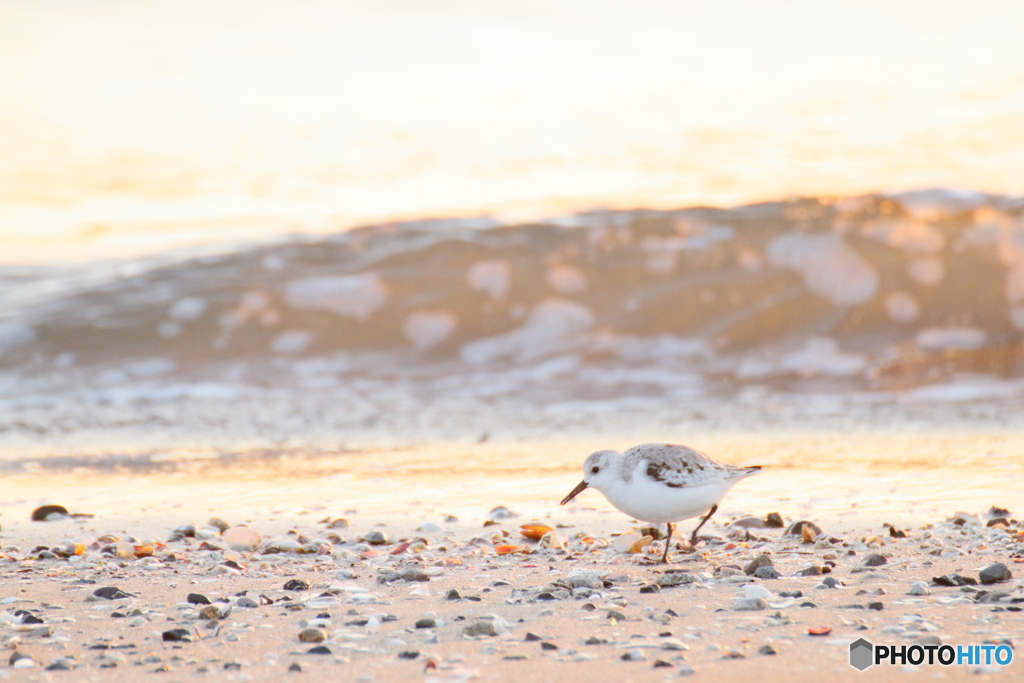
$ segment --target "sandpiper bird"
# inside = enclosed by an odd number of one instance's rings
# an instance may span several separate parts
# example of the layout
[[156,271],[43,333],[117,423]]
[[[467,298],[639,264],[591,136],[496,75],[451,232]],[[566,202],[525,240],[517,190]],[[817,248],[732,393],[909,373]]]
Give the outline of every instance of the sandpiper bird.
[[706,513],[691,535],[691,545],[695,544],[698,531],[718,509],[718,504],[735,483],[760,471],[761,466],[741,467],[719,462],[694,449],[685,446],[666,444],[644,444],[633,447],[621,454],[611,450],[598,451],[587,457],[583,465],[584,479],[560,502],[563,506],[588,487],[596,488],[619,510],[639,520],[654,523],[666,523],[668,532],[662,562],[667,563],[674,523]]

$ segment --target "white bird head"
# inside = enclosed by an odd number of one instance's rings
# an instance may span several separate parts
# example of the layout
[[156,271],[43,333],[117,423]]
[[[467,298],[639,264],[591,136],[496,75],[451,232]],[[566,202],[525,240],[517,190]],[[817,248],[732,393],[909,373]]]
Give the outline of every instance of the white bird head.
[[583,467],[583,480],[560,502],[563,506],[588,487],[593,487],[604,492],[606,486],[614,480],[613,467],[615,460],[620,454],[614,450],[603,450],[592,453],[585,461]]

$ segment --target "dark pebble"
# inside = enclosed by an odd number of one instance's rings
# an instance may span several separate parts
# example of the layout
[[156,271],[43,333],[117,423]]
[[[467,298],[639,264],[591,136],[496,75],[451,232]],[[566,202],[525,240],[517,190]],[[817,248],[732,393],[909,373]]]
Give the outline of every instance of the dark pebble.
[[536,601],[552,601],[557,599],[552,593],[548,592],[543,592],[536,596]]
[[610,620],[623,621],[627,619],[625,615],[617,611],[613,610],[607,610],[606,618]]
[[123,613],[116,611],[115,611],[111,613],[111,618],[126,618],[127,615]]
[[456,589],[452,588],[446,593],[445,599],[450,601],[455,600],[460,600],[462,597],[460,593]]
[[994,563],[979,571],[979,577],[982,584],[992,584],[1012,579],[1012,574],[1005,564],[1001,563]]
[[112,600],[133,597],[131,594],[127,593],[116,587],[102,587],[93,592],[94,596]]
[[436,628],[436,620],[432,618],[424,618],[416,621],[414,625],[416,629]]
[[503,660],[514,661],[525,660],[530,659],[525,655],[520,654],[518,655],[507,655],[503,657]]
[[56,660],[48,666],[47,666],[45,670],[71,670],[72,667],[64,660],[59,659]]
[[802,591],[796,590],[798,591],[789,592],[783,591],[779,593],[779,597],[790,598],[798,598],[803,597]]
[[906,538],[908,533],[888,523],[882,525],[888,529],[889,535],[894,538]]
[[549,642],[541,642],[541,648],[545,650],[557,650],[558,646],[554,643]]
[[753,576],[762,579],[778,579],[783,575],[772,566],[761,566],[754,571]]
[[299,579],[293,579],[286,582],[283,586],[283,590],[299,591],[308,590],[310,587],[308,583],[303,580]]
[[967,577],[957,574],[951,574],[937,577],[933,577],[932,581],[939,586],[952,587],[972,585],[977,585],[978,581],[971,577]]
[[797,572],[794,576],[815,576],[820,575],[829,572],[825,572],[823,567],[815,565],[804,569]]
[[58,505],[46,505],[36,508],[31,514],[31,521],[47,521],[48,516],[55,513],[65,516],[71,515],[65,507]]
[[813,522],[805,520],[801,520],[791,524],[784,533],[784,535],[791,535],[802,536],[804,527],[807,526],[815,537],[821,534],[822,530]]
[[524,637],[524,641],[530,642],[531,641],[539,641],[543,639],[541,637],[531,632],[527,632]]
[[300,664],[296,662],[292,662],[288,667],[288,671],[295,672],[302,672],[302,668]]
[[759,648],[758,653],[764,655],[776,655],[777,651],[771,645],[767,644]]
[[665,614],[669,615],[671,617],[677,617],[680,615],[670,608],[665,610]]
[[682,571],[668,571],[658,577],[656,584],[661,587],[671,587],[693,583],[697,579],[692,575]]
[[242,669],[242,664],[238,662],[228,662],[223,665],[223,669],[226,670],[238,671]]
[[766,554],[761,554],[748,563],[744,568],[744,573],[748,575],[753,575],[758,568],[767,566],[772,568],[773,562],[770,556]]
[[656,593],[660,592],[660,588],[656,585],[645,585],[640,587],[639,592],[642,594],[649,594]]
[[191,604],[202,605],[207,605],[212,603],[206,596],[199,594],[195,593],[191,593],[187,595],[186,601]]
[[306,654],[323,655],[329,655],[333,653],[327,646],[319,645],[321,646],[316,646],[307,650]]
[[880,611],[884,609],[884,604],[881,602],[869,602],[867,608],[873,610]]
[[609,640],[592,636],[584,640],[584,645],[604,645],[608,643]]
[[813,608],[817,608],[818,606],[817,604],[810,601],[805,601],[798,606],[800,607]]
[[831,589],[835,588],[840,585],[839,581],[833,577],[826,577],[822,582],[822,583],[819,587],[823,586],[826,588]]
[[772,512],[767,515],[765,519],[765,523],[766,527],[771,528],[780,528],[784,527],[784,522],[781,516],[776,512]]
[[241,570],[243,568],[237,561],[233,560],[226,560],[223,564],[233,569]]
[[191,642],[192,640],[190,631],[178,628],[180,629],[174,629],[163,632],[162,636],[162,640],[168,642]]
[[415,659],[420,655],[419,651],[403,651],[398,653],[398,658],[411,660]]
[[656,660],[653,665],[653,668],[671,668],[674,664],[661,660]]
[[885,556],[877,553],[869,555],[863,562],[864,566],[875,567],[885,565],[888,561]]
[[[28,612],[25,612],[19,616],[22,616],[20,624],[43,624],[44,622],[42,619]],[[23,612],[21,609],[19,612]]]

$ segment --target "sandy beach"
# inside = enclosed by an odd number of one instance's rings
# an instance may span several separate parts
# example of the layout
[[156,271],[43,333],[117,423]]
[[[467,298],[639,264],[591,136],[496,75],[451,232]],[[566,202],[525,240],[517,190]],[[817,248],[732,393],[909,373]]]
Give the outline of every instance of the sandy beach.
[[[756,436],[708,432],[696,437],[701,447],[731,462],[771,461],[764,473],[736,486],[694,550],[678,544],[668,567],[653,563],[663,546],[592,490],[564,509],[556,504],[579,479],[579,462],[600,439],[420,443],[322,452],[303,446],[232,462],[211,455],[170,458],[164,472],[82,467],[70,472],[27,471],[4,478],[1,637],[7,658],[0,675],[11,680],[131,680],[140,674],[174,680],[271,681],[312,676],[349,681],[639,681],[692,676],[694,680],[890,680],[908,675],[943,679],[1017,680],[1021,664],[878,664],[861,673],[849,664],[849,644],[859,637],[880,645],[1019,645],[1024,635],[1024,528],[1017,520],[1021,473],[1018,463],[997,456],[1015,450],[1017,438],[1009,430],[962,429],[926,434],[766,431]],[[45,503],[93,516],[30,522],[33,510]],[[979,472],[968,452],[1003,463],[999,476]],[[884,467],[871,455],[901,453],[900,467]],[[783,527],[763,526],[772,512],[780,513]],[[805,532],[792,526],[805,520],[817,525]],[[679,525],[686,538],[694,520]]]

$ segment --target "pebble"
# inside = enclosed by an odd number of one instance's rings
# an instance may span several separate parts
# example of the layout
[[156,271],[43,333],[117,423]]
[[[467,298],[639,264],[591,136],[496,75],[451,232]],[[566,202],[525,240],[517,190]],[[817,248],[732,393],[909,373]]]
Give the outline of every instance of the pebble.
[[679,669],[678,676],[682,677],[694,675],[696,673],[692,666],[688,665],[682,665]]
[[409,582],[425,582],[430,581],[430,576],[421,569],[414,567],[408,567],[397,571],[379,575],[377,581],[380,584],[387,584],[402,580]]
[[326,633],[322,630],[318,628],[307,628],[300,631],[298,635],[299,642],[316,643],[325,641],[327,637]]
[[221,538],[222,542],[232,549],[241,551],[254,550],[259,546],[262,541],[262,535],[256,530],[244,525],[240,525],[231,528],[224,532]]
[[762,598],[766,600],[773,597],[772,593],[762,586],[756,585],[749,585],[744,588],[745,598]]
[[863,563],[864,566],[869,567],[875,567],[885,565],[889,560],[882,554],[875,553],[866,557]]
[[388,536],[383,531],[377,530],[371,530],[362,537],[362,541],[370,545],[383,545],[388,544],[389,540]]
[[765,644],[759,648],[758,653],[764,655],[776,655],[777,653],[773,646],[769,644]]
[[306,581],[299,579],[293,579],[286,582],[283,586],[283,590],[296,591],[301,591],[308,590],[310,586]]
[[761,554],[748,563],[743,570],[746,575],[753,575],[760,567],[773,567],[774,564],[770,556],[766,554]]
[[186,598],[186,601],[191,604],[202,605],[208,605],[212,602],[205,596],[201,594],[193,593],[189,593]]
[[977,585],[978,581],[971,577],[962,576],[954,573],[954,574],[935,577],[931,580],[937,585],[947,587],[955,587],[969,585]]
[[734,611],[757,611],[767,609],[767,604],[765,600],[759,597],[751,597],[737,600],[733,608]]
[[912,584],[908,594],[915,596],[923,596],[930,595],[931,593],[926,582],[920,581],[912,583]]
[[641,649],[632,649],[620,656],[623,661],[640,661],[646,659]]
[[672,638],[668,638],[661,641],[659,646],[661,650],[674,651],[687,651],[691,648],[685,643],[678,639]]
[[437,624],[436,620],[432,618],[421,618],[415,622],[414,626],[418,629],[424,629],[435,628]]
[[756,578],[765,579],[778,579],[782,576],[780,572],[772,566],[763,566],[756,568],[753,574]]
[[657,580],[657,585],[661,587],[671,587],[688,584],[695,582],[696,580],[694,576],[688,573],[682,572],[671,572],[661,575]]
[[1012,579],[1012,574],[1005,564],[996,562],[986,567],[979,572],[979,576],[981,583],[987,585]]
[[110,600],[114,600],[134,597],[134,596],[115,587],[103,587],[95,590],[93,593],[94,596]]
[[[466,626],[463,630],[463,635],[470,637],[487,636],[497,636],[498,634],[495,624],[493,620],[480,620]],[[417,621],[417,628],[419,626]]]
[[322,655],[329,655],[333,652],[326,646],[320,645],[314,647],[307,650],[307,654]]

